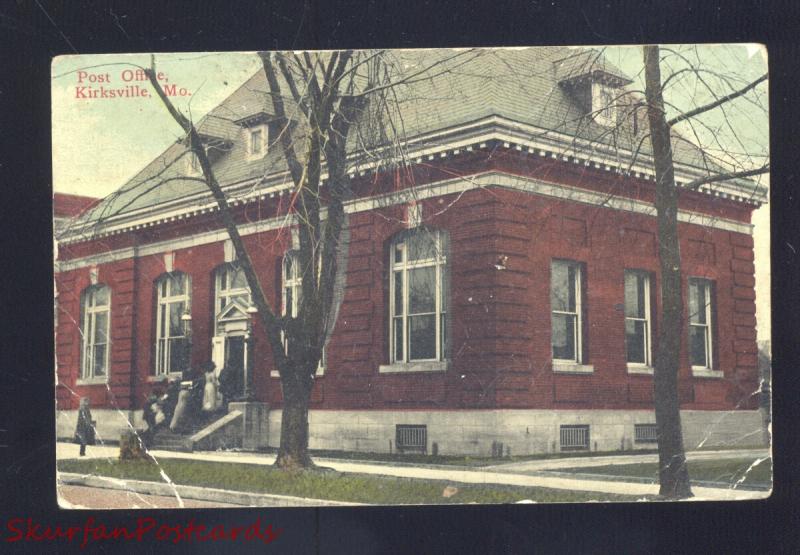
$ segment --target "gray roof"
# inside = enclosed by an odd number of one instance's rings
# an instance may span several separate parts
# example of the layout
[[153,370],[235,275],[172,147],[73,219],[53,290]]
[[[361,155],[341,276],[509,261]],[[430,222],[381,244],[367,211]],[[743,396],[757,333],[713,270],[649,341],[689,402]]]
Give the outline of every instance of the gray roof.
[[607,60],[600,50],[593,49],[574,51],[564,58],[554,61],[556,81],[561,82],[567,81],[586,76],[594,75],[598,73],[606,75],[613,78],[622,84],[628,84],[632,80],[618,68]]
[[[533,47],[520,49],[440,50],[388,51],[397,71],[416,76],[392,89],[395,114],[391,118],[400,135],[410,140],[421,135],[453,128],[491,116],[498,116],[540,129],[533,138],[560,135],[579,137],[597,145],[634,150],[640,142],[641,134],[634,136],[631,123],[628,119],[613,132],[586,116],[585,109],[564,83],[578,76],[598,71],[618,79],[620,85],[631,81],[596,50],[579,50],[563,47]],[[214,169],[220,183],[228,185],[285,172],[281,149],[271,143],[268,154],[263,159],[249,160],[246,154],[241,125],[237,121],[260,112],[273,113],[264,71],[259,71],[199,122],[199,131],[219,143]],[[206,189],[203,183],[180,178],[186,166],[172,163],[186,151],[184,145],[176,143],[113,194],[102,201],[88,216],[90,222],[204,193]],[[716,166],[706,160],[698,147],[676,135],[672,149],[676,163],[702,170]],[[351,135],[351,149],[378,140],[366,121],[362,121]],[[646,157],[650,152],[649,141],[643,140],[639,152]],[[624,102],[640,102],[632,93],[625,96]]]

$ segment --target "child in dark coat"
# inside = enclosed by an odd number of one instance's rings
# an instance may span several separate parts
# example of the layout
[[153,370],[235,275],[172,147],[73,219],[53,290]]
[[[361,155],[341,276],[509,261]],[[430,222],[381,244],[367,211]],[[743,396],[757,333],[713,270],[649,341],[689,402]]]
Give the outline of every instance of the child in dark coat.
[[75,442],[80,444],[80,456],[86,456],[86,445],[94,445],[95,441],[95,431],[92,420],[92,416],[89,407],[89,399],[84,397],[80,401],[75,437]]

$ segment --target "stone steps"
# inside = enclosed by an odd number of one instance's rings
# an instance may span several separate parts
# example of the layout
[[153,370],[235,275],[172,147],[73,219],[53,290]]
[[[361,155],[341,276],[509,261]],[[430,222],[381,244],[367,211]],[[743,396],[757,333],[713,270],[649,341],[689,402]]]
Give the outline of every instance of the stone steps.
[[171,431],[168,426],[161,428],[154,436],[151,448],[154,449],[187,452],[193,451],[191,437],[214,422],[225,416],[225,412],[216,412],[209,414],[204,414],[178,433]]

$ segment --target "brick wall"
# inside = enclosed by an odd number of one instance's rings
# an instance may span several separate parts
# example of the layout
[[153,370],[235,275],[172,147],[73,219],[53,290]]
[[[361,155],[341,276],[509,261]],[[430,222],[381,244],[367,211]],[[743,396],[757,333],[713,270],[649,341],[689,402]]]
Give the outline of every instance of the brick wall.
[[97,267],[97,283],[107,285],[111,290],[110,350],[109,357],[109,378],[107,383],[84,385],[78,383],[81,361],[80,305],[82,291],[91,286],[90,267],[56,274],[57,325],[56,330],[56,353],[58,384],[56,395],[59,409],[73,409],[78,407],[80,397],[88,396],[93,407],[118,407],[124,409],[130,408],[133,401],[131,384],[136,381],[134,362],[139,349],[136,345],[136,331],[133,325],[138,306],[136,299],[138,259],[126,259]]
[[[379,375],[377,366],[388,363],[388,315],[387,246],[395,234],[405,229],[403,205],[353,214],[350,218],[350,250],[344,299],[328,350],[328,366],[315,385],[311,406],[320,409],[354,409],[421,410],[472,408],[645,409],[652,406],[652,376],[629,374],[625,363],[624,310],[624,269],[646,270],[654,276],[653,289],[659,285],[655,219],[647,216],[493,187],[421,201],[426,224],[449,232],[451,366],[447,372]],[[59,316],[56,339],[60,387],[57,392],[60,409],[76,408],[78,396],[89,395],[95,406],[111,406],[112,396],[119,407],[139,408],[152,388],[154,325],[154,281],[165,271],[163,254],[99,265],[99,281],[112,287],[112,359],[110,385],[76,386],[80,355],[78,327],[80,292],[90,284],[88,267],[57,274]],[[756,363],[753,245],[751,236],[682,223],[680,233],[684,272],[684,293],[688,276],[706,277],[716,283],[716,369],[723,371],[723,378],[693,378],[686,349],[688,328],[681,353],[680,394],[684,409],[712,410],[755,407],[758,377]],[[595,372],[587,375],[553,374],[550,357],[550,261],[556,257],[580,261],[586,269],[586,352]],[[174,269],[192,275],[193,364],[210,359],[213,330],[213,270],[223,262],[223,246],[221,242],[174,250]],[[244,237],[267,297],[280,310],[280,258],[289,245],[288,232],[269,231]],[[274,369],[263,330],[256,324],[255,389],[259,398],[280,406],[280,381],[268,375]],[[745,212],[721,200],[718,206],[728,217],[745,218]],[[710,211],[708,200],[686,200]],[[500,256],[507,257],[503,271],[494,267]],[[643,184],[635,195],[644,198],[650,194]],[[660,314],[658,295],[654,295],[654,314]],[[148,241],[166,237],[149,231]],[[71,249],[74,256],[85,254],[84,247]],[[183,225],[184,234],[199,228]],[[600,189],[614,184],[597,182]]]

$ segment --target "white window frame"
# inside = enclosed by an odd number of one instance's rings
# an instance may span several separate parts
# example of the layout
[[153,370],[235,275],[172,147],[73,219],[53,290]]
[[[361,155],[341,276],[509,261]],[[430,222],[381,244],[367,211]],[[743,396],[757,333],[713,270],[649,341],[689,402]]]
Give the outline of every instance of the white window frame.
[[[263,158],[267,152],[268,140],[268,127],[265,123],[244,128],[247,157],[250,160]],[[261,135],[260,147],[258,151],[253,150],[253,135],[259,131]]]
[[[111,290],[106,284],[95,284],[84,290],[82,297],[82,319],[81,364],[79,381],[84,383],[93,382],[104,383],[108,381],[109,375],[109,365],[111,345],[110,331],[111,309]],[[100,343],[95,342],[96,336],[97,316],[102,313],[106,313],[105,348],[103,366],[103,374],[96,376],[94,365],[94,350]],[[101,290],[107,291],[108,302],[104,305],[96,305],[96,294]]]
[[240,266],[233,263],[226,263],[215,270],[215,315],[220,313],[229,303],[231,298],[237,296],[246,296],[247,304],[251,304],[251,292],[248,286],[240,287],[236,288],[232,287],[234,274],[238,272],[243,272]]
[[714,292],[713,281],[707,278],[699,277],[689,277],[688,282],[689,291],[687,293],[691,296],[691,287],[695,284],[702,284],[705,290],[704,299],[705,303],[704,307],[706,324],[692,323],[692,313],[688,314],[688,329],[690,332],[692,327],[701,327],[705,329],[704,335],[706,344],[706,365],[696,365],[691,363],[691,333],[689,333],[689,341],[688,345],[690,362],[693,375],[703,377],[722,377],[722,371],[714,369],[714,357],[713,353],[714,343],[714,329],[715,323],[713,317],[715,299],[713,293]]
[[[291,250],[286,253],[281,261],[281,315],[286,317],[288,309],[291,309],[291,318],[296,318],[299,310],[300,298],[302,287],[302,277],[299,271],[299,260],[297,250]],[[324,375],[326,363],[326,349],[324,346],[315,376],[319,377]],[[282,340],[284,347],[284,351],[288,356],[288,343],[282,333]],[[291,270],[291,274],[287,276],[287,261],[292,259]],[[279,373],[276,369],[270,372],[272,377],[279,377]],[[287,299],[289,290],[291,293],[291,307],[289,307]]]
[[[187,339],[185,329],[181,335],[169,336],[169,327],[163,315],[165,314],[168,321],[169,305],[184,302],[184,311],[192,311],[190,302],[191,280],[189,275],[182,272],[173,272],[162,276],[155,282],[156,292],[156,336],[154,374],[157,377],[161,376],[178,375],[178,371],[170,373],[169,369],[171,364],[171,339],[181,338]],[[184,293],[176,295],[171,294],[171,278],[180,278],[184,280]],[[162,286],[166,282],[166,294],[162,293]],[[162,306],[166,308],[162,312]]]
[[200,165],[200,162],[195,153],[191,149],[187,149],[187,152],[185,156],[185,173],[189,176],[198,176],[202,174],[202,169]]
[[588,451],[591,447],[591,427],[587,424],[562,425],[559,426],[559,448],[561,452],[578,451]]
[[[408,371],[444,371],[447,367],[447,311],[443,309],[449,304],[448,299],[443,299],[442,282],[442,273],[447,271],[446,235],[445,231],[418,227],[402,234],[392,241],[390,248],[389,335],[389,355],[390,365],[381,365],[378,372],[385,373]],[[430,359],[410,359],[410,351],[409,316],[413,316],[409,311],[409,270],[428,267],[435,267],[435,304],[434,308],[435,324],[435,357]],[[430,258],[408,261],[408,240],[416,233],[433,233],[435,238],[435,255]],[[402,314],[397,315],[395,273],[402,273]],[[403,329],[403,351],[402,358],[398,360],[396,345],[396,325],[401,325]],[[396,260],[396,252],[401,252],[401,261]]]
[[[625,346],[627,367],[629,373],[641,373],[652,374],[653,370],[652,365],[652,308],[651,285],[651,273],[643,270],[626,270],[624,272],[624,280],[629,275],[644,278],[644,309],[645,314],[644,318],[634,317],[628,317],[625,306],[624,311],[626,329],[628,320],[644,322],[645,334],[644,340],[645,346],[645,362],[635,362],[627,361],[628,352],[627,339],[627,332],[625,333],[626,337],[626,342]],[[623,297],[623,307],[625,299]]]
[[615,89],[599,82],[592,82],[592,112],[594,120],[598,123],[605,126],[615,126],[617,123],[617,104],[619,95]]
[[583,292],[584,266],[581,262],[563,259],[553,259],[551,262],[550,293],[552,297],[553,277],[552,269],[555,264],[562,264],[575,268],[575,312],[569,311],[555,310],[551,305],[551,334],[552,332],[552,314],[575,316],[574,334],[575,356],[571,359],[565,359],[555,358],[553,351],[553,346],[551,337],[551,352],[553,371],[559,373],[575,373],[584,374],[593,372],[593,366],[584,364],[583,355],[584,332],[583,309]]

